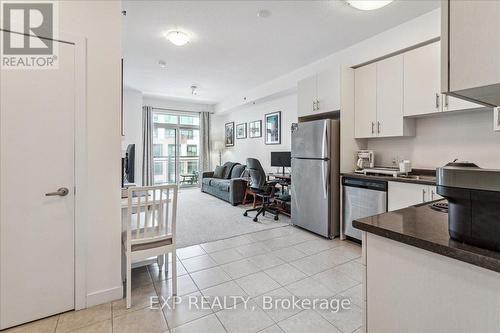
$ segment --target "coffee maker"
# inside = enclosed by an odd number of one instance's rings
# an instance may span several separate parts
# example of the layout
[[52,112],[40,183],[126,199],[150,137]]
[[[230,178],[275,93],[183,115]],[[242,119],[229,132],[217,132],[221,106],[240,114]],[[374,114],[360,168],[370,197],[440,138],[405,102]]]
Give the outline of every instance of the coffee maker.
[[357,152],[357,160],[356,167],[357,165],[355,172],[362,173],[364,169],[369,168],[374,168],[374,152],[371,150],[361,150]]

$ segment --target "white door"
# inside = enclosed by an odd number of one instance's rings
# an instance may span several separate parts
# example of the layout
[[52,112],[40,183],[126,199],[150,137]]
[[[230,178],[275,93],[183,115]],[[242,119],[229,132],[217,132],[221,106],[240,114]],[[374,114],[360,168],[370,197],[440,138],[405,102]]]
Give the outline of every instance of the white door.
[[403,55],[398,55],[393,57],[388,58],[377,63],[377,133],[379,137],[398,136],[402,136],[403,134]]
[[[59,69],[45,70],[1,70],[0,81],[0,152],[1,158],[0,185],[0,328],[4,328],[74,309],[74,222],[75,204],[74,187],[75,77],[75,54],[74,45],[59,42]],[[66,196],[45,196],[48,193],[56,191],[60,188],[68,188]]]
[[317,84],[317,79],[316,75],[309,77],[304,79],[298,82],[298,115],[299,117],[311,115],[316,112],[314,109],[313,104],[316,100]]
[[340,110],[340,76],[337,70],[332,69],[319,73],[317,76],[317,94],[318,108],[317,113],[321,113],[333,111]]
[[376,136],[376,132],[375,128],[376,124],[376,77],[376,64],[374,63],[355,69],[355,138],[364,138]]
[[436,42],[404,53],[404,115],[409,116],[433,113],[441,111],[440,98],[440,43]]

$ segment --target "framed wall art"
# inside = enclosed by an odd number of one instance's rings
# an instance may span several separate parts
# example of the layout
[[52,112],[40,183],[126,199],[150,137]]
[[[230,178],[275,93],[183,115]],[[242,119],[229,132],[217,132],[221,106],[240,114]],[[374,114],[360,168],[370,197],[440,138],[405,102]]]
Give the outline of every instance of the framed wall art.
[[247,124],[245,123],[241,123],[243,124],[237,124],[236,127],[236,139],[246,139],[247,137]]
[[255,121],[249,122],[249,128],[248,132],[249,138],[258,138],[262,136],[262,121],[260,120]]
[[234,146],[235,133],[234,132],[234,122],[230,122],[225,124],[225,146],[228,147]]
[[281,111],[270,113],[265,115],[265,144],[270,145],[281,144]]

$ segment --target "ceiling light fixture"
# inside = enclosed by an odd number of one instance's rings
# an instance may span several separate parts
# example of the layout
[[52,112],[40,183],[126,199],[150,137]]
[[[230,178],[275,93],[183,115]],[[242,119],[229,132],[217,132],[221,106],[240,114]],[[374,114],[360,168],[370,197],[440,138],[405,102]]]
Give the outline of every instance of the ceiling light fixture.
[[172,43],[177,46],[181,46],[187,44],[190,40],[189,36],[185,33],[181,31],[175,30],[174,31],[170,31],[165,34],[165,37]]
[[270,11],[266,9],[262,9],[257,12],[257,17],[264,18],[266,18],[270,16],[271,15],[271,11]]
[[166,67],[166,62],[164,60],[160,60],[158,63],[161,68],[166,68],[167,66]]
[[360,10],[368,11],[369,10],[374,10],[379,9],[393,2],[393,0],[346,0],[346,3],[351,6]]

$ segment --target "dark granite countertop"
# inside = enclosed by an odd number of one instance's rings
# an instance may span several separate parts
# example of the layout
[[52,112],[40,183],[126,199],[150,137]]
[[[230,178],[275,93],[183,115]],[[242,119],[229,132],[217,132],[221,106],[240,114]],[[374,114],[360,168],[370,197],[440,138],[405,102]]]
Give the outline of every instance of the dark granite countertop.
[[417,171],[411,173],[412,178],[399,177],[395,177],[387,175],[371,175],[373,174],[366,175],[352,172],[348,173],[342,173],[341,176],[347,176],[365,179],[373,179],[386,181],[390,181],[410,183],[428,185],[435,185],[436,181],[435,170],[425,170],[425,172],[421,172]]
[[358,229],[416,247],[494,271],[500,272],[500,252],[496,252],[465,244],[451,239],[448,232],[448,217],[447,213],[439,212],[430,208],[428,203],[419,205],[360,219],[353,221],[353,226]]

